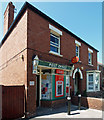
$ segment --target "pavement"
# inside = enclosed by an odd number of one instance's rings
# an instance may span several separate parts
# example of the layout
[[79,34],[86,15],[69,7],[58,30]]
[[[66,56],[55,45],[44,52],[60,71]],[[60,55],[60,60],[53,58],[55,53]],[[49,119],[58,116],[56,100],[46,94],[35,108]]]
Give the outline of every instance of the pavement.
[[31,120],[35,120],[35,118],[98,118],[102,118],[103,114],[102,116],[102,111],[101,110],[89,109],[82,107],[81,106],[81,110],[78,110],[78,106],[72,105],[71,106],[71,111],[69,116],[67,113],[67,111],[68,107],[66,106],[59,108],[53,109],[55,108],[51,109],[53,108],[42,108],[42,107],[37,109],[37,116],[34,118],[31,118]]

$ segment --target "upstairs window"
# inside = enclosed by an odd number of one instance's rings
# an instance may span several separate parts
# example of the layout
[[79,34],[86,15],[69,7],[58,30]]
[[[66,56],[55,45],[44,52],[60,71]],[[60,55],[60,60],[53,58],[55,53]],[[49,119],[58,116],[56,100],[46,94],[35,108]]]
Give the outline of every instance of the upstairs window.
[[88,64],[91,65],[92,65],[92,59],[93,49],[92,51],[89,47],[88,49]]
[[50,36],[50,51],[60,54],[60,36],[57,36],[51,33]]
[[80,49],[81,43],[79,41],[75,40],[76,48],[76,55],[79,59],[80,62]]
[[76,45],[76,55],[79,59],[79,47],[80,46]]
[[60,50],[61,52],[60,42],[61,40],[60,39],[62,35],[62,31],[61,31],[57,28],[54,26],[50,24],[49,23],[50,35],[50,49],[49,53],[63,57],[62,56],[64,55],[61,55],[61,54]]
[[88,55],[88,64],[90,64],[91,66],[92,62],[92,53],[89,52]]

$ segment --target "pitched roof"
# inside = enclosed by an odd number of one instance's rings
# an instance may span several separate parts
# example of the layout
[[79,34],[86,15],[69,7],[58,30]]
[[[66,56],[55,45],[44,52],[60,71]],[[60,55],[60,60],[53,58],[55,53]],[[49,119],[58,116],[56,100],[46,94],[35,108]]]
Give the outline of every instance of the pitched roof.
[[93,47],[79,37],[64,27],[58,23],[48,16],[39,10],[38,9],[27,2],[25,2],[23,6],[17,16],[13,22],[5,35],[2,40],[0,44],[0,49],[2,45],[5,41],[16,25],[19,21],[26,10],[27,8],[31,10],[39,15],[48,21],[62,30],[63,30],[69,34],[74,37],[81,42],[87,45],[91,48],[98,52],[98,50]]

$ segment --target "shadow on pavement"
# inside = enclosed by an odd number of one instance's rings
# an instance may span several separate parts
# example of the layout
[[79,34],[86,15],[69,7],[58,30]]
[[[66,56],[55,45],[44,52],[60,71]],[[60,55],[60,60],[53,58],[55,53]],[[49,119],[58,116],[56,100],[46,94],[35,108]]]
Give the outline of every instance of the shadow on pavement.
[[[38,108],[36,113],[36,117],[41,116],[54,114],[63,113],[67,113],[68,108],[67,104],[66,106],[59,108],[41,108],[43,107]],[[71,106],[71,112],[74,111],[78,110],[78,106],[72,105]],[[81,110],[85,110],[88,108],[81,107]],[[72,115],[81,114],[78,112],[77,113],[69,114]]]
[[[67,105],[59,108],[47,108],[41,107],[37,108],[36,112],[36,116],[32,117],[28,119],[24,118],[18,119],[19,120],[28,120],[36,118],[34,117],[45,116],[54,114],[63,113],[67,113],[68,109],[68,106]],[[71,110],[70,114],[70,115],[74,115],[79,114],[81,113],[76,110],[78,110],[78,106],[72,105],[71,103]],[[85,110],[88,108],[83,107],[82,106],[80,110]],[[71,113],[73,110],[74,112],[75,113]]]

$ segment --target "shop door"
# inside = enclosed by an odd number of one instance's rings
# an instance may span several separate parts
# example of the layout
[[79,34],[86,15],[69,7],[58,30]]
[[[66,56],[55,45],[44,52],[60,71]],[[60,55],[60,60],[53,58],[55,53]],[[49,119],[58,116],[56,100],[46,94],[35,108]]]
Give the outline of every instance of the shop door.
[[39,107],[40,97],[40,76],[38,75],[36,77],[37,79],[36,84],[37,82],[37,86],[36,89],[37,87],[36,93],[37,91],[36,96],[36,107]]

